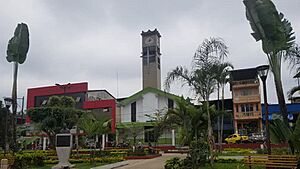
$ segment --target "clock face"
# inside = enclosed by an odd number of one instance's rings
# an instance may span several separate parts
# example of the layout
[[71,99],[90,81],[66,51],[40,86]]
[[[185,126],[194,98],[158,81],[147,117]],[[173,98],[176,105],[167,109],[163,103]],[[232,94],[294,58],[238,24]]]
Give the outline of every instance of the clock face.
[[151,37],[149,37],[145,39],[145,44],[150,44],[154,42],[154,39]]

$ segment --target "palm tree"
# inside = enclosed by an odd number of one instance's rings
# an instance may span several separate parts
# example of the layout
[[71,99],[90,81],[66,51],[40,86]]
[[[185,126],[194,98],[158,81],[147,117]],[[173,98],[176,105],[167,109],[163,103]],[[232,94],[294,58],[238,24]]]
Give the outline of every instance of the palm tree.
[[289,21],[285,19],[283,14],[278,12],[275,6],[271,0],[243,0],[246,7],[246,16],[248,20],[253,31],[252,35],[256,41],[262,41],[262,48],[268,59],[271,71],[273,72],[278,101],[285,125],[289,126],[288,125],[288,115],[283,90],[281,78],[281,64],[282,58],[289,58],[285,55],[289,55],[289,50],[293,47],[295,38],[293,30]]
[[[294,78],[299,78],[300,76],[300,46],[297,44],[296,44],[292,46],[292,48],[287,52],[290,52],[286,55],[285,56],[285,61],[286,59],[289,63],[291,71],[292,70],[296,67],[296,76],[295,74]],[[299,80],[298,82],[298,86],[296,86],[289,90],[287,94],[289,99],[291,99],[293,95],[294,94],[298,91],[300,91]]]
[[198,111],[194,106],[190,104],[182,97],[180,99],[176,99],[176,108],[168,110],[165,117],[165,123],[171,125],[175,125],[179,127],[180,135],[180,139],[181,145],[189,145],[193,138],[194,136],[197,140],[198,134],[198,129],[204,121],[204,120],[201,119],[203,115],[203,114],[198,112]]
[[[228,81],[229,71],[231,69],[233,69],[233,65],[231,63],[227,62],[223,62],[219,64],[216,64],[215,71],[217,83],[217,96],[218,100],[217,105],[217,111],[222,113],[221,114],[221,125],[220,122],[220,117],[219,114],[217,118],[218,134],[218,138],[219,148],[221,149],[222,138],[223,134],[224,115],[224,90],[225,86]],[[221,89],[221,96],[222,98],[221,111],[220,110],[219,104],[220,96],[220,87]]]
[[300,91],[300,86],[297,86],[293,87],[293,88],[289,90],[287,94],[289,99],[291,99],[293,95],[294,94],[299,91]]
[[296,151],[296,153],[300,153],[300,139],[299,141],[300,135],[300,116],[298,116],[294,129],[288,127],[283,123],[281,119],[277,119],[273,120],[270,126],[270,131],[271,141],[274,143],[289,143],[289,146],[293,155]]
[[[89,139],[94,139],[98,135],[104,134],[108,133],[109,129],[109,127],[108,122],[111,121],[106,118],[96,119],[94,115],[91,113],[86,112],[80,119],[78,124],[81,129],[83,129]],[[93,162],[94,160],[94,152],[90,148],[90,162]],[[103,139],[102,141],[104,141]],[[91,146],[89,147],[91,148]]]
[[99,119],[95,118],[95,116],[91,113],[86,113],[80,118],[79,123],[79,127],[84,130],[87,135],[89,138],[93,138],[97,135],[100,135],[105,134],[109,132],[109,124],[107,124],[111,121],[107,118],[103,118]]
[[213,160],[214,156],[213,152],[214,146],[215,141],[214,141],[209,105],[209,100],[210,96],[215,90],[217,82],[216,79],[216,75],[214,71],[216,66],[220,63],[220,58],[221,60],[228,55],[228,49],[223,40],[219,38],[211,38],[209,39],[205,39],[202,44],[198,48],[193,59],[193,68],[190,73],[187,69],[180,66],[177,67],[172,71],[168,73],[165,83],[166,88],[169,88],[171,83],[175,80],[180,80],[191,87],[200,98],[202,100],[205,102],[207,117],[208,126],[207,124],[208,137],[208,141],[210,150],[210,161],[213,166]]

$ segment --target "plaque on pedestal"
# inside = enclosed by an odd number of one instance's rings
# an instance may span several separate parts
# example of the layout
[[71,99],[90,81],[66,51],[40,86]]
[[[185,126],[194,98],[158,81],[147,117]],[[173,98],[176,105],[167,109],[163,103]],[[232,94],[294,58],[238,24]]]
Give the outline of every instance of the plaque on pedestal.
[[52,167],[52,169],[59,169],[70,168],[75,167],[69,161],[70,155],[72,148],[72,135],[70,134],[57,134],[56,137],[56,150],[59,162],[58,164]]

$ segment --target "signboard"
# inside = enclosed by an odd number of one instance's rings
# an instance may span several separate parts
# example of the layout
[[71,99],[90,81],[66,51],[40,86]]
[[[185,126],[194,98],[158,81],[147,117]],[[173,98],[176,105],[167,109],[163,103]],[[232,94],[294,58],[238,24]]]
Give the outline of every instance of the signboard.
[[71,147],[71,135],[57,135],[56,142],[56,147]]

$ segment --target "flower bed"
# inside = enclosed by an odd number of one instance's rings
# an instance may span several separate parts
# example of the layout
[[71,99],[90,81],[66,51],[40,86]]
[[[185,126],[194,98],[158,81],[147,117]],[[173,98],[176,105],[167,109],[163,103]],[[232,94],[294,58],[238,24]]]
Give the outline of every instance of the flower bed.
[[160,154],[156,154],[152,155],[147,155],[133,156],[127,156],[123,158],[126,160],[141,159],[150,159],[154,158],[159,157],[162,155]]

